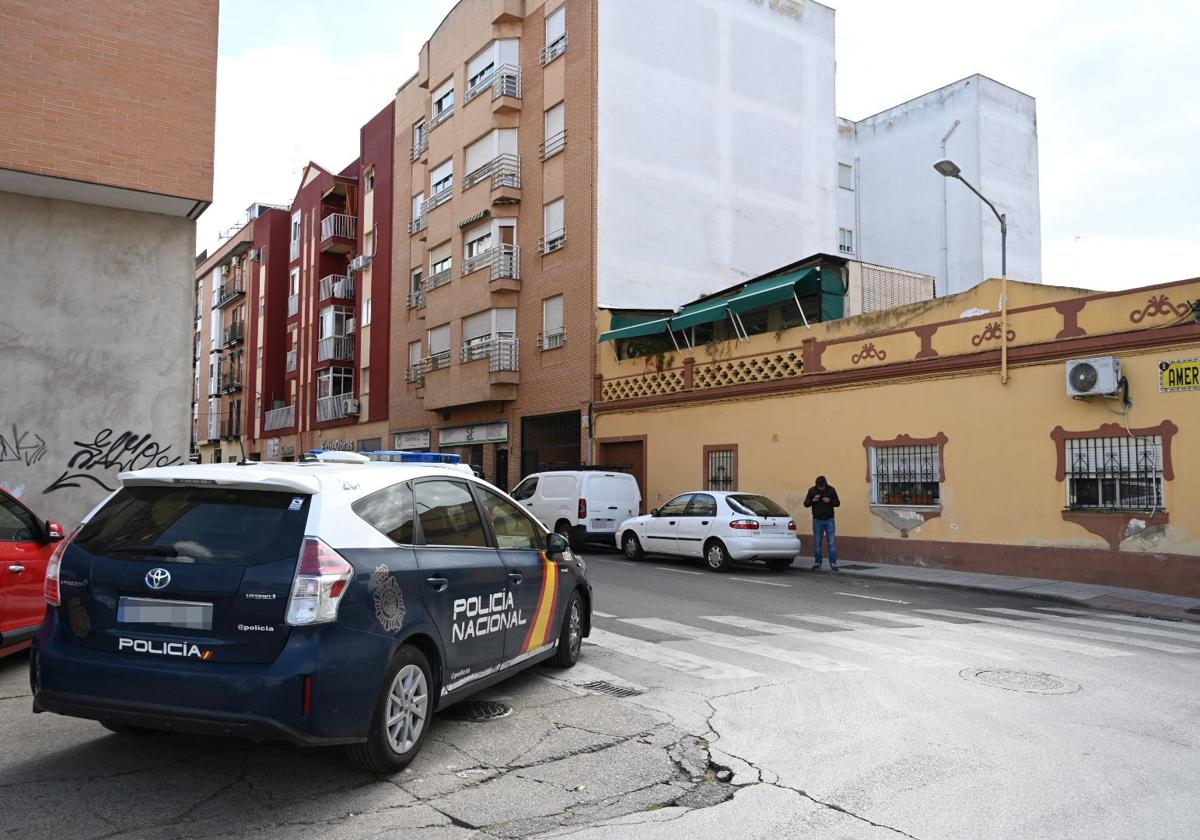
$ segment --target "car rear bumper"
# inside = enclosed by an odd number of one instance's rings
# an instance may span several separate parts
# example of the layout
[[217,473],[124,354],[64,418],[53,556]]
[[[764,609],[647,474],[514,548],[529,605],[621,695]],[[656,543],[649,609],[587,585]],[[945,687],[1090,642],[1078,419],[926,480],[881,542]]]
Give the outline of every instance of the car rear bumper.
[[800,542],[792,532],[786,534],[774,535],[741,536],[725,538],[724,541],[730,557],[736,560],[763,559],[788,559],[796,557],[800,551]]

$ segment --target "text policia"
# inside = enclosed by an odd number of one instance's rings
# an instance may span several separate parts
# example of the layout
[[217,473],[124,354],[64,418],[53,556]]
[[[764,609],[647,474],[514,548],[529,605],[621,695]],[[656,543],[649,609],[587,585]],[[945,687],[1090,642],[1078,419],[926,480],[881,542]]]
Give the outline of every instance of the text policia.
[[453,606],[452,642],[478,637],[512,627],[525,625],[527,621],[520,610],[514,608],[514,598],[512,592],[498,591],[487,597],[477,596],[455,599]]

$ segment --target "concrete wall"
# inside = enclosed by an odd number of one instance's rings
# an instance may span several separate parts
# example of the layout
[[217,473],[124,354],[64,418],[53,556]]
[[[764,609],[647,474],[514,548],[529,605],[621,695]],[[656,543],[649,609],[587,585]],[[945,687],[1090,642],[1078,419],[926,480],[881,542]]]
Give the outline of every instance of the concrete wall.
[[26,501],[41,517],[58,519],[71,528],[113,487],[118,471],[186,460],[189,434],[193,291],[194,223],[188,219],[0,193],[0,484]]
[[836,251],[834,64],[833,10],[812,2],[745,0],[603,0],[599,3],[598,76],[597,278],[599,307],[660,308],[677,305],[791,262],[797,255]]
[[959,182],[943,178],[931,165],[944,156],[956,161],[967,178],[1009,216],[1008,276],[1028,282],[1041,282],[1040,223],[1037,148],[1036,105],[1032,98],[978,74],[857,122],[840,121],[838,135],[838,159],[854,167],[854,191],[838,189],[838,226],[855,230],[855,258],[934,275],[939,296],[963,291],[1001,272],[999,224],[989,209]]

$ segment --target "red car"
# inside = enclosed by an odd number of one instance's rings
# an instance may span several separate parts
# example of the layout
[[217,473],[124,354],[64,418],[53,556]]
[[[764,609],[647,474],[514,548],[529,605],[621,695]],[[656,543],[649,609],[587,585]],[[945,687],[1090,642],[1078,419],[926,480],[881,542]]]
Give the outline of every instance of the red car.
[[0,658],[28,647],[44,616],[43,580],[52,554],[64,535],[61,525],[55,521],[42,521],[13,496],[0,488]]

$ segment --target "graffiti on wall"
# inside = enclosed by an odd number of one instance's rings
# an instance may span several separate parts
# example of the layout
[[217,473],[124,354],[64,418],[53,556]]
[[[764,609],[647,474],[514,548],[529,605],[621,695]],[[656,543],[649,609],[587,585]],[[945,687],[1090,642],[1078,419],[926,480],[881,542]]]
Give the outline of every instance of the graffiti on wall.
[[108,491],[115,489],[116,482],[109,473],[152,467],[160,467],[182,462],[181,456],[172,454],[173,446],[159,444],[151,435],[128,431],[117,434],[109,427],[96,432],[91,441],[74,441],[76,449],[67,463],[67,467],[43,492],[47,494],[69,488],[78,488],[90,483]]
[[8,429],[0,430],[0,464],[14,463],[28,467],[35,465],[44,458],[48,450],[45,440],[38,434],[22,428],[14,423]]

